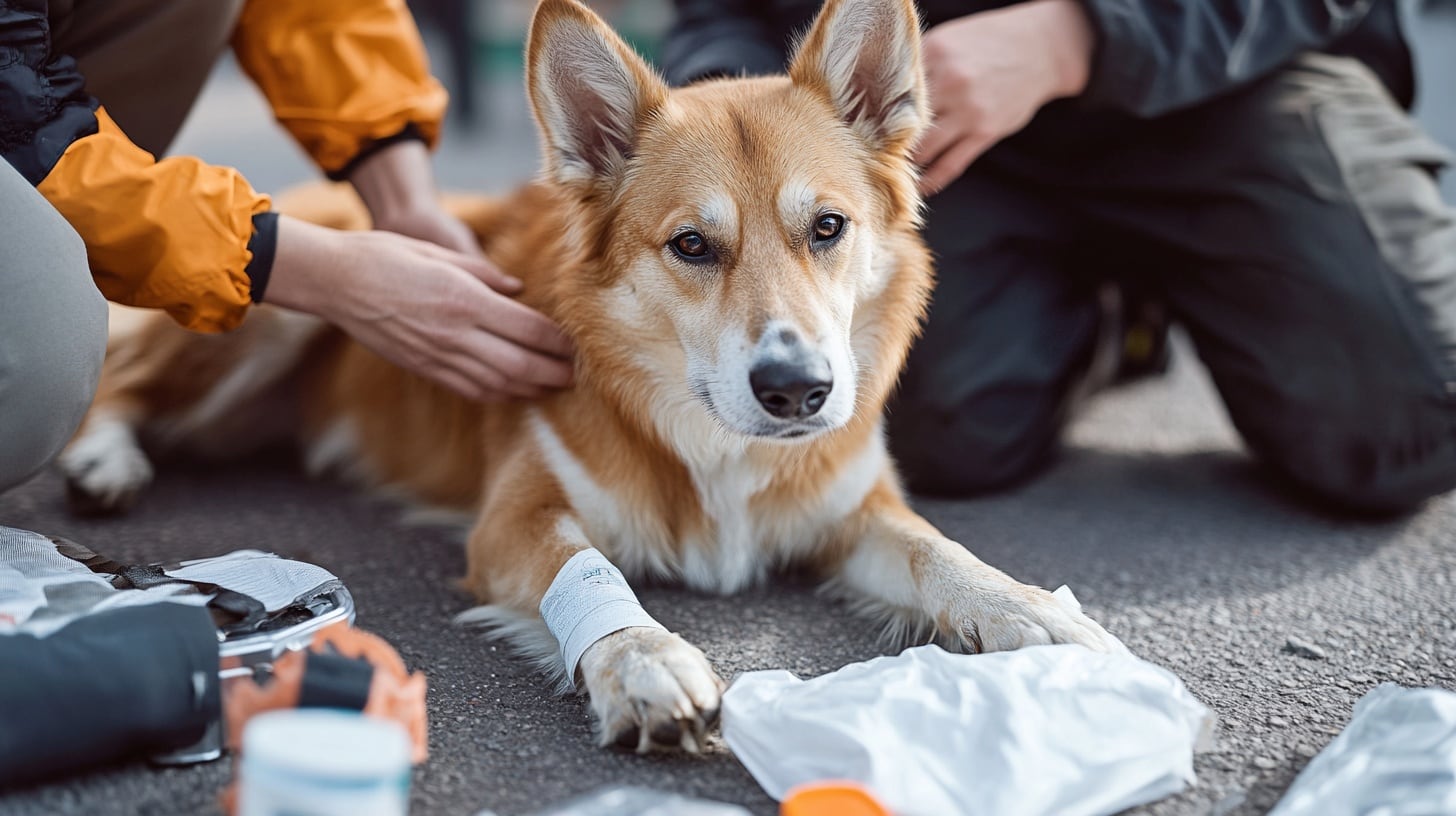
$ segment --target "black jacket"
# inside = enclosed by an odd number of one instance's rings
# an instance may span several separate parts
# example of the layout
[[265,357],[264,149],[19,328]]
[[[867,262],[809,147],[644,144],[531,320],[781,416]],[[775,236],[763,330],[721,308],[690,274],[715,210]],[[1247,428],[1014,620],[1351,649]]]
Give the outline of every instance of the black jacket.
[[84,82],[72,58],[52,53],[46,0],[0,0],[0,157],[7,160],[34,185],[38,185],[74,141],[97,132],[96,101],[85,93]]
[[[1399,102],[1409,107],[1414,94],[1411,59],[1399,27],[1397,0],[1082,0],[1096,31],[1098,40],[1089,86],[1077,105],[1111,112],[1104,120],[1157,116],[1209,100],[1269,74],[1301,52],[1309,50],[1356,57],[1370,66]],[[818,0],[676,0],[679,17],[669,36],[662,61],[669,80],[677,84],[717,75],[773,73],[783,71],[787,47],[794,35],[804,30],[821,4]],[[1014,0],[920,0],[919,5],[927,27],[971,13],[1014,4]]]

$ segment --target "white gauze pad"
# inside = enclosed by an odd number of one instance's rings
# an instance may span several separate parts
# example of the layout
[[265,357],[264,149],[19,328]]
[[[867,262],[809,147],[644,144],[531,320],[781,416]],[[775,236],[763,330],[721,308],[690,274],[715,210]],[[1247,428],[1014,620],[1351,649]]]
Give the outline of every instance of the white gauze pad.
[[619,569],[596,549],[588,548],[577,553],[564,564],[543,597],[539,606],[542,617],[561,647],[568,678],[574,679],[578,662],[586,649],[605,636],[628,627],[646,627],[666,629],[645,611]]

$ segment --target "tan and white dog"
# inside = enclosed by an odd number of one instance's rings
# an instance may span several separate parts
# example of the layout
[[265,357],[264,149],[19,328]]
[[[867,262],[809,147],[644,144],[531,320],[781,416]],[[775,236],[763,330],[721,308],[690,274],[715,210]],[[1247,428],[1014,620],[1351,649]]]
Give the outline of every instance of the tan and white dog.
[[[972,652],[1052,642],[1115,648],[1098,624],[982,562],[908,508],[884,443],[880,416],[928,301],[932,264],[920,237],[911,147],[929,118],[912,0],[828,0],[785,76],[718,80],[671,91],[597,16],[574,0],[543,0],[528,37],[528,86],[545,147],[544,177],[503,200],[463,199],[451,203],[501,268],[525,281],[524,301],[559,321],[577,344],[575,388],[530,404],[474,405],[393,366],[326,326],[280,310],[259,309],[239,331],[224,337],[190,336],[160,316],[118,322],[98,399],[62,464],[74,493],[104,505],[125,505],[152,476],[138,438],[212,455],[282,436],[299,441],[312,469],[340,471],[423,502],[474,514],[465,584],[484,605],[464,617],[493,625],[557,672],[563,685],[584,684],[604,743],[697,749],[716,716],[723,684],[701,651],[645,618],[589,642],[574,672],[541,616],[542,602],[570,559],[593,547],[630,577],[676,578],[694,589],[731,594],[790,564],[814,568],[855,607],[906,633]],[[291,212],[335,227],[364,228],[368,219],[350,193],[320,187],[294,200]]]

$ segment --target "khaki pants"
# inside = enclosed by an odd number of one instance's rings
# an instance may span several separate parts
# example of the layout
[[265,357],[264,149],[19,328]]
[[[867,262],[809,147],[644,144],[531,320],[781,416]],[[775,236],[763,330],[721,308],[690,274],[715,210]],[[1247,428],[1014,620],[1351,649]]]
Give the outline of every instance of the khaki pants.
[[[107,317],[104,301],[92,282],[83,243],[66,222],[9,164],[0,160],[0,492],[27,479],[53,459],[78,426],[95,391],[106,342]],[[225,49],[243,0],[50,0],[53,51],[77,59],[88,89],[138,145],[158,156],[164,153],[180,128],[219,54]]]

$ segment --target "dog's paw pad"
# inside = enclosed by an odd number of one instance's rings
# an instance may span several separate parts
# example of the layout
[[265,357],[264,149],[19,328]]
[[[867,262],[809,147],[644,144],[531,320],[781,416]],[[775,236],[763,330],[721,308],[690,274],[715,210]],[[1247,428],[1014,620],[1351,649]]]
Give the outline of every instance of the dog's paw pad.
[[643,753],[655,750],[680,749],[694,754],[704,751],[708,734],[717,722],[723,683],[701,652],[676,635],[655,629],[633,628],[620,631],[598,642],[583,656],[582,670],[598,725],[601,745],[613,745]]

